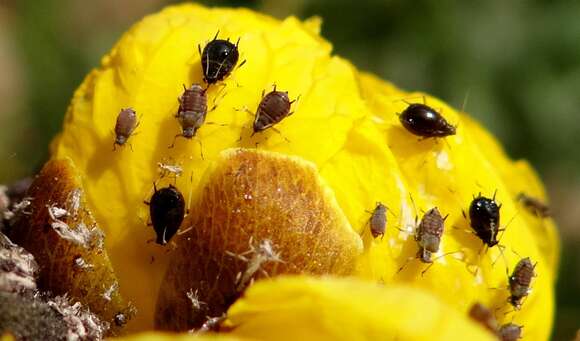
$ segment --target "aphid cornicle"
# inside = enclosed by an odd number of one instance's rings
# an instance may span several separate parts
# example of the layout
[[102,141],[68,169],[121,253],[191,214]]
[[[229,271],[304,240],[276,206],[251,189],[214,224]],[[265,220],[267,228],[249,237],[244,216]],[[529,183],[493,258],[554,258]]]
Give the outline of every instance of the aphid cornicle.
[[196,135],[197,130],[204,124],[207,113],[207,102],[206,89],[204,89],[198,84],[194,84],[189,88],[184,88],[184,92],[178,99],[179,103],[180,103],[178,111],[175,116],[178,120],[182,128],[182,133],[175,136],[174,143],[176,138],[180,136],[190,139]]
[[115,133],[116,137],[113,146],[114,151],[117,145],[121,146],[124,145],[137,127],[138,126],[137,117],[135,110],[131,108],[127,108],[125,109],[121,109],[117,117],[115,127]]
[[399,116],[400,122],[412,134],[426,138],[439,138],[457,134],[456,133],[456,127],[448,123],[442,115],[432,108],[424,104],[416,103],[411,103]]
[[531,281],[535,274],[535,265],[532,264],[531,259],[527,257],[520,260],[516,265],[509,279],[509,286],[510,294],[509,301],[515,309],[521,309],[522,300],[529,294]]
[[[203,78],[206,83],[210,85],[222,80],[230,74],[238,62],[239,56],[238,46],[240,41],[239,37],[235,45],[228,40],[217,39],[219,32],[219,30],[213,40],[206,44],[202,53],[200,45],[198,45],[198,49],[201,55],[201,63],[203,74]],[[244,65],[245,61],[243,61],[240,65]]]
[[495,200],[495,196],[491,199],[484,197],[479,194],[478,197],[474,198],[470,205],[469,211],[470,221],[470,225],[476,234],[488,247],[492,247],[498,244],[497,236],[500,229],[499,227],[500,219],[500,213],[501,203],[499,206]]
[[274,86],[272,91],[265,95],[263,90],[261,100],[256,111],[255,119],[253,125],[253,134],[260,132],[271,127],[279,122],[286,117],[290,116],[294,112],[290,112],[291,105],[297,100],[289,100],[288,92],[278,91],[276,90],[276,86]]
[[425,213],[419,225],[415,234],[415,240],[417,241],[419,246],[418,257],[423,263],[432,263],[431,254],[438,252],[441,239],[443,234],[444,226],[444,222],[447,217],[443,218],[437,208],[436,206]]
[[497,332],[498,325],[496,320],[492,312],[486,307],[482,303],[477,302],[472,305],[469,311],[469,317],[476,321],[493,333]]
[[533,214],[540,218],[549,217],[551,213],[550,207],[538,199],[527,195],[522,192],[518,194],[517,199],[519,201]]
[[511,323],[507,323],[507,324],[502,325],[498,332],[499,337],[501,341],[515,341],[521,338],[522,336],[522,326]]
[[150,208],[151,223],[156,233],[156,244],[165,245],[177,232],[184,218],[185,210],[185,202],[183,197],[177,188],[172,185],[158,190],[154,183],[154,189],[155,191],[150,200],[150,202],[146,202]]
[[386,229],[387,220],[386,215],[387,207],[378,201],[375,208],[373,211],[369,220],[371,234],[372,234],[373,238],[377,238],[379,236],[383,237],[385,233]]

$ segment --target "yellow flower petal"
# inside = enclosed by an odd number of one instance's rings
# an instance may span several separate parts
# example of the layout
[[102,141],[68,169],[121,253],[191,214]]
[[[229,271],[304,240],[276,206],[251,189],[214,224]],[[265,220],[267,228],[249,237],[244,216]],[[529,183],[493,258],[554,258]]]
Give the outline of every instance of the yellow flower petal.
[[138,333],[127,336],[114,338],[110,340],[121,341],[249,341],[253,339],[239,337],[231,335],[213,334],[214,333],[202,334],[175,334],[155,332],[147,332],[145,333]]
[[[335,197],[352,230],[360,234],[366,250],[358,259],[356,275],[373,281],[404,282],[431,292],[462,314],[475,300],[509,311],[506,270],[511,271],[519,258],[514,252],[538,262],[532,291],[520,312],[515,313],[515,322],[525,325],[527,336],[543,340],[549,335],[554,301],[553,291],[558,255],[557,235],[552,219],[539,219],[519,212],[524,209],[514,198],[520,190],[542,197],[543,191],[541,184],[527,166],[510,161],[491,136],[470,119],[439,100],[423,93],[407,93],[371,75],[359,72],[348,62],[331,54],[331,45],[318,35],[320,21],[315,18],[303,23],[294,18],[279,21],[244,9],[210,9],[196,5],[186,4],[168,8],[143,20],[128,31],[103,61],[101,67],[90,74],[74,95],[62,133],[52,144],[53,158],[70,157],[82,172],[88,203],[97,221],[106,231],[106,245],[125,297],[132,299],[139,311],[132,330],[151,328],[156,299],[172,252],[146,241],[154,238],[154,231],[146,225],[149,210],[142,202],[151,196],[154,180],[160,186],[174,183],[170,178],[159,179],[158,162],[181,164],[185,175],[174,182],[187,199],[196,202],[202,195],[202,178],[211,176],[212,165],[223,150],[234,147],[257,148],[296,157],[312,163]],[[195,137],[200,143],[179,138],[174,149],[167,149],[181,129],[175,117],[183,84],[200,83],[202,78],[197,45],[203,46],[219,29],[222,38],[240,39],[239,49],[246,64],[232,73],[221,93],[217,85],[208,90],[210,106],[217,103],[217,108],[208,114],[207,121],[226,125],[204,124]],[[424,265],[413,259],[401,272],[396,271],[417,253],[417,246],[411,235],[394,228],[411,229],[416,215],[436,205],[443,215],[449,214],[439,254],[458,251],[463,254],[438,259],[425,275],[421,276]],[[509,224],[501,241],[506,247],[502,260],[498,247],[480,253],[482,242],[469,232],[469,223],[462,214],[479,191],[490,198],[497,189],[497,200],[501,203],[502,227]],[[408,101],[420,103],[424,100],[458,128],[458,135],[442,139],[420,141],[401,126],[397,114],[405,109]],[[301,97],[293,106],[294,113],[276,126],[282,134],[269,130],[250,137],[252,117],[242,109],[256,110],[263,89],[269,90],[272,85],[289,92],[290,98]],[[112,151],[114,123],[120,108],[132,107],[142,116],[137,134],[128,139],[133,148]],[[368,230],[369,212],[379,200],[392,210],[384,239],[372,239]],[[479,270],[474,278],[467,268]],[[509,313],[503,320],[512,320]]]
[[243,298],[233,305],[229,312],[229,323],[233,328],[234,335],[265,340],[463,340],[494,340],[493,335],[451,307],[446,305],[427,291],[400,285],[382,286],[351,278],[347,279],[329,278],[317,279],[306,277],[279,277],[275,280],[258,282],[248,290]]

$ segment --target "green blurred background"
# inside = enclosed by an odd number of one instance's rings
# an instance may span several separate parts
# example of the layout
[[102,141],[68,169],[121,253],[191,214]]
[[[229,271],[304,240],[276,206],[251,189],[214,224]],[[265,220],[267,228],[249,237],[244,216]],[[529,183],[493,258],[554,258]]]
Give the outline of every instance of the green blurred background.
[[[563,237],[563,251],[558,289],[558,308],[553,340],[570,340],[580,325],[580,162],[580,125],[576,116],[580,107],[580,1],[447,1],[443,0],[423,1],[387,0],[379,1],[266,0],[262,1],[202,1],[207,4],[250,7],[281,18],[293,14],[301,18],[317,15],[324,17],[323,35],[334,43],[336,53],[353,60],[360,68],[372,71],[404,88],[429,92],[460,108],[468,91],[469,99],[466,109],[499,137],[512,157],[529,159],[542,175],[550,194],[551,203]],[[0,0],[0,183],[6,183],[34,173],[47,157],[47,144],[59,129],[70,97],[88,71],[99,64],[99,59],[130,25],[145,15],[177,1],[157,0],[101,0],[97,1],[63,0]]]

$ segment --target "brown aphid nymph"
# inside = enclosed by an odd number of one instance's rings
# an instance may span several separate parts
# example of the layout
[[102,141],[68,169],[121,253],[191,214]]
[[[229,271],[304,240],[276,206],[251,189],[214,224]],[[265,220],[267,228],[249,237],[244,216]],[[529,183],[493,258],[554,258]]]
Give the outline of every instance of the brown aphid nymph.
[[113,146],[113,150],[115,150],[117,145],[121,146],[124,145],[137,127],[138,126],[137,117],[135,110],[131,108],[127,108],[120,111],[117,117],[115,128],[115,133],[116,137]]
[[491,332],[496,334],[498,326],[497,322],[493,314],[487,307],[480,303],[476,301],[471,307],[469,311],[469,317],[479,323]]
[[418,243],[419,247],[418,258],[425,263],[432,263],[431,254],[438,252],[440,243],[444,228],[444,222],[447,217],[443,218],[437,208],[435,207],[425,213],[418,227],[415,235],[415,239]]
[[519,325],[517,325],[513,323],[508,323],[503,325],[502,325],[500,329],[498,331],[499,337],[501,341],[516,341],[522,337],[522,331],[523,327]]
[[275,85],[272,91],[265,95],[263,90],[261,101],[257,109],[253,126],[253,134],[260,132],[271,127],[279,122],[286,117],[291,115],[294,112],[290,112],[291,104],[297,100],[289,100],[288,92],[276,91],[276,87]]
[[509,302],[513,305],[515,309],[519,310],[522,304],[522,300],[529,294],[531,281],[535,274],[535,265],[531,261],[529,257],[526,257],[518,262],[514,269],[513,273],[509,278],[509,287],[510,293]]
[[175,136],[175,138],[181,136],[190,139],[195,136],[196,132],[201,126],[204,123],[207,112],[207,101],[206,90],[200,84],[194,84],[189,88],[184,88],[184,92],[178,99],[180,105],[176,116],[182,128],[182,133]]
[[517,200],[521,202],[530,212],[538,217],[543,218],[551,216],[551,212],[550,207],[540,200],[536,198],[529,196],[522,192],[517,195]]
[[378,201],[375,208],[373,211],[371,216],[369,220],[370,230],[373,238],[377,238],[379,236],[383,237],[385,233],[386,229],[387,220],[386,215],[387,207]]

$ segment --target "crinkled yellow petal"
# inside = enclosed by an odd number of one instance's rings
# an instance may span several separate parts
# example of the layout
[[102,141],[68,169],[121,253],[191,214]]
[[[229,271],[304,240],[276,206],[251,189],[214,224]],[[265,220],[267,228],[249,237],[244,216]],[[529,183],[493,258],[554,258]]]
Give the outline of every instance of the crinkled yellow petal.
[[265,340],[463,340],[494,340],[493,335],[427,291],[399,285],[383,286],[351,278],[343,278],[279,277],[270,281],[260,281],[248,290],[243,298],[233,305],[229,312],[229,323],[233,328],[234,335]]
[[[131,329],[151,328],[156,299],[172,253],[148,241],[155,237],[153,229],[147,226],[148,207],[142,203],[151,196],[154,180],[161,186],[174,182],[169,178],[160,179],[157,167],[158,162],[182,165],[184,175],[174,183],[192,203],[201,197],[201,181],[224,149],[235,147],[257,148],[296,157],[311,162],[332,193],[354,232],[360,233],[365,248],[357,263],[356,275],[369,280],[390,283],[403,282],[431,293],[461,314],[476,300],[503,311],[509,311],[506,270],[512,270],[520,255],[538,262],[532,292],[519,312],[501,317],[525,325],[526,335],[534,339],[547,339],[551,328],[554,300],[553,291],[559,249],[553,221],[530,216],[514,198],[522,190],[544,199],[542,185],[526,164],[509,160],[493,138],[468,117],[427,94],[405,92],[369,74],[361,73],[346,60],[331,55],[332,46],[319,36],[320,20],[315,18],[303,23],[293,17],[280,21],[243,9],[211,9],[189,3],[168,8],[144,19],[128,31],[102,62],[101,67],[90,73],[75,94],[66,116],[63,132],[52,143],[53,158],[70,157],[83,174],[88,204],[107,236],[106,247],[120,282],[121,293],[135,302],[138,312]],[[218,30],[221,38],[239,39],[240,59],[248,61],[225,80],[225,88],[214,86],[208,90],[209,106],[218,105],[206,118],[215,124],[202,125],[194,140],[178,139],[175,148],[168,149],[180,127],[175,117],[183,84],[202,83],[202,72],[197,47],[212,39]],[[481,251],[482,242],[469,231],[469,222],[462,214],[479,191],[490,198],[497,189],[497,199],[501,204],[502,226],[508,226],[500,242],[507,247],[502,259],[498,247]],[[412,230],[415,216],[437,205],[443,215],[449,214],[439,254],[457,251],[462,252],[440,259],[422,276],[425,266],[416,260],[406,261],[417,253],[417,246],[412,235],[394,228]],[[439,140],[429,139],[420,141],[402,127],[397,116],[411,102],[423,102],[440,111],[450,123],[457,125],[457,135]],[[277,124],[280,134],[270,129],[251,137],[252,118],[244,109],[255,111],[264,89],[269,90],[274,83],[279,90],[287,90],[291,99],[300,97],[293,107],[294,114]],[[131,146],[112,151],[114,123],[119,109],[133,107],[141,117],[137,133],[128,140]],[[368,229],[369,212],[378,200],[389,206],[387,232],[383,239],[372,239]]]
[[211,333],[205,334],[176,334],[172,333],[150,332],[142,333],[133,334],[128,336],[113,338],[110,340],[121,341],[248,341],[253,340],[250,338],[240,337],[232,335],[227,335]]

